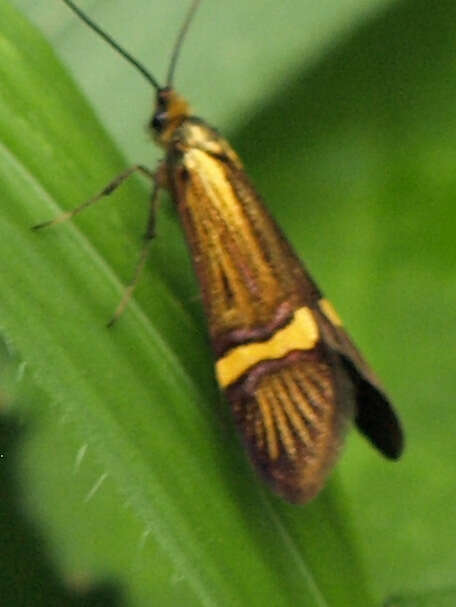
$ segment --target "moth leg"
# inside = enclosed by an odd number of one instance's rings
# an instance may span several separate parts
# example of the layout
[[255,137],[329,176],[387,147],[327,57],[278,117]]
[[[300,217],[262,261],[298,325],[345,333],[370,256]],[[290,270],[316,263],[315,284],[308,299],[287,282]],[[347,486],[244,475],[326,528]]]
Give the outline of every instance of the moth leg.
[[150,198],[150,202],[149,213],[144,236],[144,244],[137,262],[132,280],[125,289],[123,296],[111,319],[107,324],[108,328],[112,327],[124,311],[138,283],[139,279],[148,257],[152,241],[155,235],[155,221],[158,199],[158,195],[163,186],[160,176],[160,167],[154,176],[154,186]]
[[167,173],[166,169],[166,165],[163,161],[157,168],[153,174],[154,187],[150,196],[150,201],[149,214],[146,226],[146,230],[144,236],[145,242],[146,244],[155,237],[155,221],[158,209],[158,203],[159,201],[158,196],[160,189],[169,189]]
[[157,180],[155,172],[142,165],[134,165],[121,173],[97,194],[74,209],[63,213],[51,220],[46,221],[36,225],[32,226],[32,230],[38,230],[46,227],[50,227],[61,223],[72,218],[105,197],[111,194],[127,179],[133,174],[137,172],[141,173],[144,176],[156,182]]

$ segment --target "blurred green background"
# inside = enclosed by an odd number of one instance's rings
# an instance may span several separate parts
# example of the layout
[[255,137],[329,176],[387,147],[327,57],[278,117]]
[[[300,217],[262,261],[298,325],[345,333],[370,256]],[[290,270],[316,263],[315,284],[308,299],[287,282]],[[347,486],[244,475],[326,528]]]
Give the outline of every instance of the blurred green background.
[[[0,8],[0,236],[0,330],[3,340],[0,382],[0,560],[1,605],[272,605],[337,606],[396,605],[454,605],[456,554],[454,504],[456,410],[453,401],[456,324],[455,220],[456,164],[456,5],[449,1],[365,1],[203,2],[186,41],[175,81],[199,114],[226,134],[243,159],[250,175],[323,290],[330,296],[357,342],[382,379],[403,420],[407,441],[404,458],[397,465],[383,460],[353,431],[343,455],[327,489],[305,508],[290,507],[268,493],[253,476],[238,443],[225,405],[217,393],[197,290],[174,209],[164,196],[152,257],[134,302],[111,333],[104,328],[135,265],[147,211],[147,186],[134,179],[113,199],[60,229],[33,235],[28,227],[86,199],[130,163],[153,165],[160,155],[144,134],[153,99],[141,78],[76,20],[61,3],[15,0],[12,4],[41,29],[95,109],[95,118],[43,42],[4,0]],[[165,74],[172,41],[189,3],[180,1],[93,2],[80,4],[160,78]],[[111,133],[123,156],[114,150],[103,129]]]

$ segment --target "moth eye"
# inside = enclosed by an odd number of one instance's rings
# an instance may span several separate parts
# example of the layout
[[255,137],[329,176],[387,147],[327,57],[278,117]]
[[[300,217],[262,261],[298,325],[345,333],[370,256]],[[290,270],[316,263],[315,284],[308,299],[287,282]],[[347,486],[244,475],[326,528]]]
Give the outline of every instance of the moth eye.
[[167,116],[165,112],[159,112],[154,115],[150,123],[151,128],[155,131],[159,133],[163,130],[166,124],[167,120]]

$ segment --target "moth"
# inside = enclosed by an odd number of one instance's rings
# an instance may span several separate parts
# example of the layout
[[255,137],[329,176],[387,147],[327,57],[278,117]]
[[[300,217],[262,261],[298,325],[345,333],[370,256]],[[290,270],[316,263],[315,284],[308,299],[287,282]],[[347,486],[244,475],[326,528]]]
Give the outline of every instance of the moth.
[[76,209],[35,227],[42,228],[69,219],[101,198],[110,194],[131,174],[138,172],[153,182],[146,241],[135,276],[114,316],[114,321],[125,307],[147,255],[153,235],[156,201],[161,189],[168,190],[176,206],[189,247],[201,293],[214,355],[217,381],[231,407],[235,421],[253,465],[274,491],[290,502],[305,503],[319,492],[340,451],[347,428],[351,420],[386,458],[398,459],[403,449],[403,435],[400,423],[378,379],[348,336],[337,313],[313,280],[253,187],[237,154],[218,131],[193,114],[185,98],[177,93],[172,84],[177,58],[189,24],[199,2],[193,1],[175,44],[165,85],[159,85],[155,77],[74,5],[71,0],[63,0],[70,8],[142,74],[156,90],[155,110],[149,124],[154,140],[165,150],[165,158],[155,171],[138,164],[126,170],[96,196]]

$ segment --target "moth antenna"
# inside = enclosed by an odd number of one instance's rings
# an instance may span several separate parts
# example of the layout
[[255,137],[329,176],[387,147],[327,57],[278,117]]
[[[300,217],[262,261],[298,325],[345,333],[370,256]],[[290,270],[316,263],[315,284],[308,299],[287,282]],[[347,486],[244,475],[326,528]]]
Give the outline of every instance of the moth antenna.
[[166,83],[167,87],[172,87],[172,83],[178,58],[179,58],[181,47],[182,49],[182,44],[185,38],[192,20],[200,3],[200,0],[193,0],[193,1],[189,9],[176,39],[172,53],[167,76]]
[[84,23],[102,38],[118,53],[128,62],[135,67],[157,91],[161,88],[154,76],[137,60],[128,52],[123,48],[108,34],[103,30],[93,21],[78,7],[70,0],[62,0]]

